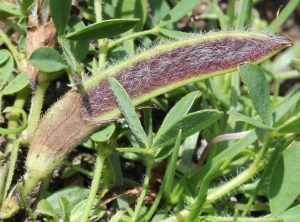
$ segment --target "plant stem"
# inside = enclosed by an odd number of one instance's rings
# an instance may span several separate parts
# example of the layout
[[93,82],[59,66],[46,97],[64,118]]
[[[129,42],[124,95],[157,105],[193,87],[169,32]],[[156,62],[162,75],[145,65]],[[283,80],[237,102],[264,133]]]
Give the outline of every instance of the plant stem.
[[97,154],[94,173],[90,190],[85,209],[80,221],[83,222],[89,221],[88,220],[90,212],[92,209],[97,192],[100,181],[103,168],[105,160],[107,157],[109,153],[108,154],[107,144],[105,143],[99,143],[98,147],[97,148]]
[[16,139],[14,143],[13,149],[12,150],[9,164],[9,168],[7,173],[7,177],[5,182],[5,186],[4,197],[6,197],[7,193],[9,190],[12,180],[14,174],[15,166],[17,161],[19,146],[19,141]]
[[145,178],[141,194],[138,201],[135,209],[134,214],[132,217],[132,220],[135,221],[137,220],[140,209],[142,205],[147,192],[148,187],[150,179],[151,172],[154,160],[154,157],[152,155],[148,155],[147,157],[146,155],[146,161],[147,165]]
[[[215,98],[213,94],[212,85],[211,87],[210,79],[206,79],[204,80],[206,85],[209,90],[209,97],[211,105],[211,106],[213,109],[217,109],[217,107]],[[216,145],[213,145],[210,150],[209,154],[208,155],[207,162],[209,162],[215,157],[216,149]],[[219,123],[215,122],[213,124],[213,137],[215,138],[218,134],[218,124]]]
[[242,215],[240,216],[245,217],[249,210],[251,206],[254,201],[257,194],[259,190],[263,184],[266,178],[270,172],[276,161],[281,150],[282,146],[286,140],[284,140],[284,141],[278,144],[277,145],[270,159],[267,164],[261,177],[250,198],[246,206],[243,211]]
[[43,103],[45,93],[50,83],[48,79],[48,74],[46,73],[40,73],[38,77],[39,80],[43,78],[44,79],[38,82],[37,88],[32,98],[32,103],[30,111],[30,113],[28,121],[28,127],[26,131],[28,141],[30,142],[35,131],[38,125],[40,119]]
[[[22,109],[25,103],[30,92],[30,91],[29,87],[27,87],[17,93],[14,103],[13,107]],[[8,118],[8,129],[14,129],[18,127],[18,122],[20,117],[20,113],[13,113],[15,114],[10,114]],[[7,135],[7,141],[4,154],[6,155],[7,154],[10,152],[12,152],[14,146],[14,142],[16,138],[16,134],[11,134]]]
[[12,43],[9,38],[6,34],[1,28],[0,30],[0,37],[1,37],[8,48],[9,50],[12,54],[14,58],[14,60],[16,64],[19,71],[23,71],[24,70],[22,66],[21,60],[19,54],[19,53]]
[[[100,69],[104,67],[106,62],[107,44],[107,39],[99,39],[98,42],[99,53],[98,68]],[[98,23],[103,21],[102,14],[102,0],[95,0],[94,5],[95,12],[96,18],[96,22]]]
[[152,34],[154,35],[158,33],[159,33],[159,29],[157,28],[153,28],[153,29],[145,31],[138,32],[131,35],[129,35],[114,41],[108,44],[107,47],[108,50],[121,43],[127,40],[128,40],[139,37]]
[[262,158],[268,149],[269,145],[271,141],[271,137],[267,137],[267,138],[262,148],[259,153],[250,167],[231,180],[227,183],[221,186],[217,189],[212,194],[208,195],[205,204],[204,203],[205,206],[211,203],[225,195],[227,193],[239,186],[243,183],[250,179],[254,174],[263,169],[266,163],[266,162],[260,164],[260,162]]

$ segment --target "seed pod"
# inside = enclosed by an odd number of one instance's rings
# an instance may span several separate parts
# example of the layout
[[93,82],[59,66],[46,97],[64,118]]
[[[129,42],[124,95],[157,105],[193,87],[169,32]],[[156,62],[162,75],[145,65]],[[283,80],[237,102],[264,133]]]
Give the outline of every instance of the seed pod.
[[26,162],[27,172],[25,176],[25,188],[29,194],[39,180],[48,175],[59,165],[67,154],[88,135],[101,124],[115,118],[120,114],[108,81],[108,77],[114,77],[121,83],[133,101],[135,106],[153,97],[189,83],[230,72],[236,70],[238,65],[245,62],[251,62],[258,63],[264,61],[284,48],[289,46],[293,43],[284,37],[251,32],[219,32],[212,33],[161,45],[137,55],[130,59],[106,69],[102,73],[91,78],[82,84],[82,98],[76,90],[70,91],[47,112],[40,123],[31,143]]
[[284,48],[293,44],[287,37],[254,32],[244,32],[232,31],[230,32],[223,32],[211,33],[155,47],[140,54],[130,59],[120,63],[105,70],[99,75],[94,76],[83,83],[83,117],[87,119],[105,120],[109,119],[116,118],[120,113],[109,85],[108,77],[114,77],[119,81],[133,101],[133,105],[137,105],[149,99],[166,92],[193,82],[231,72],[237,69],[238,65],[245,62],[259,63],[269,58]]

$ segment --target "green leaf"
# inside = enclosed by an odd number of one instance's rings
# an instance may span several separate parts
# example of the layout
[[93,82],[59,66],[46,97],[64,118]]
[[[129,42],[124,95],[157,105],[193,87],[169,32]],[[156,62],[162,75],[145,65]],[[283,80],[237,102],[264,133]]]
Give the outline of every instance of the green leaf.
[[255,109],[262,119],[264,123],[272,127],[273,121],[270,97],[270,90],[269,85],[262,69],[258,67],[258,66],[251,63],[245,63],[247,64],[240,65],[239,68],[240,73],[242,78],[242,80],[245,84],[248,90],[248,92],[251,98]]
[[109,124],[111,125],[108,125],[103,128],[99,131],[94,133],[91,135],[91,139],[96,142],[104,142],[108,140],[111,136],[115,130],[115,125],[113,124]]
[[275,18],[273,22],[271,23],[267,29],[268,30],[271,32],[276,32],[278,30],[277,26],[278,28],[277,24],[278,24],[280,28],[283,25],[293,12],[298,6],[300,2],[300,0],[295,0],[291,1],[288,1],[287,4],[285,4],[283,9],[279,14],[278,18]]
[[299,133],[300,131],[300,109],[296,109],[294,112],[294,114],[287,119],[279,128],[278,126],[278,133],[284,134],[291,133]]
[[10,56],[10,53],[6,50],[0,50],[0,65],[6,61],[7,61]]
[[164,35],[173,39],[177,39],[188,38],[193,36],[196,35],[192,33],[188,33],[179,31],[171,30],[163,28],[159,28],[159,31]]
[[300,56],[300,42],[298,42],[286,50],[278,57],[275,60],[272,64],[271,69],[273,73],[276,73],[280,71],[292,62],[290,61],[295,58]]
[[180,129],[177,134],[175,144],[173,148],[173,152],[171,157],[169,159],[168,164],[167,166],[164,180],[166,180],[164,190],[167,200],[171,198],[170,197],[172,189],[171,189],[174,178],[175,173],[176,169],[176,164],[178,157],[179,150],[182,138],[182,130]]
[[300,99],[300,87],[298,87],[286,100],[283,104],[279,106],[273,114],[274,118],[274,122],[278,122],[281,118],[285,117],[285,116],[297,103]]
[[217,14],[218,20],[220,24],[221,29],[226,29],[224,28],[228,27],[228,20],[227,18],[220,7],[215,2],[211,2],[212,5],[216,14]]
[[149,147],[149,143],[148,139],[138,118],[135,111],[134,107],[130,98],[124,89],[121,85],[117,80],[113,78],[109,78],[109,82],[114,94],[115,98],[115,99],[127,122],[129,127],[139,142],[142,142],[145,147]]
[[[0,10],[4,12],[8,13],[14,16],[19,16],[20,14],[20,13],[16,4],[13,4],[7,1],[0,1]],[[29,0],[32,1],[34,0]]]
[[142,30],[147,16],[147,1],[145,0],[121,0],[123,1],[118,1],[118,4],[115,9],[115,18],[126,19],[134,18],[139,19],[139,20],[133,29],[134,32],[138,32]]
[[[64,201],[59,199],[59,198],[64,197],[67,199],[70,205],[70,209],[73,209],[77,204],[88,196],[89,190],[89,189],[82,187],[74,185],[72,185],[57,191],[45,199],[51,204],[51,205],[56,215],[60,218],[62,218],[64,213],[62,211],[61,205],[60,201]],[[64,206],[67,207],[69,206]]]
[[55,50],[51,48],[47,47],[39,47],[30,55],[29,60],[31,64],[40,70],[46,72],[53,72],[61,70],[65,68],[67,68],[67,66],[65,62],[59,53]]
[[169,129],[171,125],[172,125],[180,119],[187,114],[193,104],[195,100],[200,94],[200,93],[196,91],[194,92],[189,93],[180,99],[173,107],[168,113],[165,118],[160,128],[157,133],[155,138],[158,138]]
[[60,39],[59,37],[59,42],[62,47],[63,53],[68,64],[74,72],[78,74],[78,75],[82,74],[83,71],[79,63],[75,57],[70,49],[70,47],[66,39]]
[[109,20],[98,23],[93,24],[86,27],[78,31],[76,31],[67,35],[66,38],[70,40],[95,40],[115,36],[127,31],[132,28],[137,24],[139,20],[137,19],[115,19],[113,20]]
[[300,171],[300,160],[299,162],[300,155],[299,151],[300,147],[300,142],[295,142],[283,152],[283,155],[279,159],[273,171],[271,178],[269,187],[270,207],[271,212],[273,216],[275,216],[285,211],[295,200],[298,196],[300,192],[300,177],[296,176]]
[[[82,216],[85,209],[86,203],[87,203],[87,199],[85,199],[77,204],[73,209],[71,213],[71,217],[70,221],[80,221],[81,216]],[[90,213],[90,221],[100,221],[96,219],[98,218],[100,219],[105,214],[105,210],[104,210],[101,208],[93,208]],[[94,206],[98,206],[101,202],[100,200],[96,199],[95,198],[94,205]]]
[[170,126],[164,133],[159,136],[155,136],[154,142],[152,148],[157,148],[166,146],[174,143],[176,138],[177,133],[179,129],[182,129],[182,139],[184,139],[193,134],[203,129],[213,123],[219,119],[223,116],[223,112],[221,112],[216,110],[212,110],[206,109],[208,110],[204,110],[192,113],[189,114],[180,119]]
[[[9,78],[12,73],[14,64],[13,63],[13,59],[9,51],[5,50],[1,50],[1,51],[6,58],[7,54],[9,57],[6,61],[0,64],[0,89],[1,91],[4,85],[5,85]],[[6,57],[5,55],[6,53]]]
[[159,22],[158,27],[163,27],[169,24],[177,21],[183,17],[197,5],[201,0],[183,0],[174,7],[163,19]]
[[[151,18],[152,23],[150,24],[146,24],[150,27],[153,26],[157,26],[158,22],[160,22],[171,10],[171,8],[166,0],[159,0],[161,1],[153,0],[148,0],[151,10],[151,14],[153,14],[153,18]],[[173,24],[169,24],[165,26],[170,29],[175,29],[176,26]]]
[[248,25],[250,22],[252,10],[253,5],[252,0],[243,0],[239,5],[238,13],[236,21],[236,27],[238,28],[242,28]]
[[63,196],[60,196],[58,197],[60,206],[62,213],[62,217],[63,221],[70,221],[71,213],[71,206],[67,198]]
[[[115,18],[126,19],[132,18],[136,18],[140,20],[139,21],[134,27],[134,28],[125,33],[121,36],[133,34],[135,32],[137,32],[142,31],[147,15],[147,1],[145,0],[121,0],[123,1],[118,1],[118,3],[115,9]],[[128,54],[134,54],[135,48],[134,39],[131,39],[126,41],[122,44]]]
[[58,221],[58,218],[54,209],[52,206],[47,200],[43,199],[40,201],[39,202],[37,206],[37,211],[41,213],[52,217],[52,221],[54,222]]
[[296,58],[295,58],[293,59],[292,60],[292,64],[294,68],[298,71],[299,74],[300,72],[300,59]]
[[282,213],[277,216],[276,219],[281,219],[285,222],[294,222],[299,220],[300,216],[300,205],[296,205],[298,206],[293,207]]
[[[89,41],[83,41],[85,40],[79,41],[69,40],[65,39],[61,39],[61,42],[64,42],[64,47],[68,47],[68,51],[71,52],[71,53],[75,59],[79,61],[83,61],[86,57],[88,53],[89,47]],[[72,15],[69,20],[67,25],[66,30],[69,33],[80,30],[86,27],[82,20],[77,17],[78,16]]]
[[29,83],[28,75],[27,72],[22,72],[6,86],[2,92],[3,95],[7,95],[15,93],[21,90],[26,87]]
[[262,128],[268,130],[272,130],[272,131],[276,130],[276,129],[265,124],[255,119],[244,115],[234,110],[230,110],[226,112],[234,119],[237,121],[245,122],[257,127]]
[[62,36],[64,33],[69,17],[71,8],[72,0],[49,0],[50,11],[52,19],[56,29],[59,36]]

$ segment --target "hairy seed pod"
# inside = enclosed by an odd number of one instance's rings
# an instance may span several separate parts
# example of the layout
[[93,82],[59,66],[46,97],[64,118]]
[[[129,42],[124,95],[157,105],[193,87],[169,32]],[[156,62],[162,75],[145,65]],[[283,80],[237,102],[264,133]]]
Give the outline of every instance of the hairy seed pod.
[[28,193],[32,190],[39,180],[48,175],[61,163],[63,159],[72,149],[101,124],[117,117],[121,114],[115,102],[107,77],[114,77],[120,82],[136,105],[156,96],[189,83],[227,73],[236,70],[239,64],[246,62],[260,63],[293,43],[284,37],[254,32],[223,32],[211,33],[158,46],[152,49],[143,52],[132,58],[108,68],[101,73],[89,79],[82,84],[82,96],[75,89],[69,92],[49,109],[41,121],[31,143],[26,162],[27,172],[25,176],[25,188]]
[[158,46],[150,50],[145,51],[130,59],[120,63],[105,70],[99,75],[92,77],[83,83],[83,98],[84,102],[83,111],[83,118],[90,119],[105,120],[115,118],[120,114],[108,82],[108,77],[113,77],[117,79],[124,88],[133,101],[133,105],[137,105],[149,99],[166,92],[184,85],[197,81],[230,72],[236,70],[239,64],[247,62],[260,63],[293,43],[290,40],[283,36],[270,35],[256,32],[250,32],[232,31],[230,32],[223,32],[211,33]]

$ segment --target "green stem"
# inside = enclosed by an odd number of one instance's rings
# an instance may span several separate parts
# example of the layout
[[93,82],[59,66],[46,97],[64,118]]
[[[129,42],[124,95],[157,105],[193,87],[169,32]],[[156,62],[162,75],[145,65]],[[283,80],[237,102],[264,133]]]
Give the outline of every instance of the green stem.
[[72,75],[72,71],[70,67],[66,68],[65,70],[67,73],[70,84],[75,84],[75,83],[74,79]]
[[38,83],[36,91],[35,91],[32,99],[32,103],[28,120],[28,127],[26,131],[26,133],[28,137],[28,141],[30,142],[35,131],[38,125],[40,118],[42,110],[43,102],[45,93],[50,83],[48,79],[48,74],[46,73],[41,73],[39,77],[39,79],[42,78],[46,78]]
[[34,213],[30,207],[27,201],[27,197],[28,193],[27,192],[22,186],[19,182],[17,185],[21,201],[26,210],[26,211],[31,218],[32,221],[36,221],[35,218],[36,217]]
[[108,50],[121,43],[127,40],[133,39],[139,37],[148,35],[152,34],[155,35],[160,32],[158,28],[155,28],[150,30],[138,32],[131,35],[127,36],[124,37],[114,41],[108,44],[107,47]]
[[[210,81],[210,79],[206,79],[204,80],[206,85],[209,90],[209,97],[211,105],[211,106],[213,109],[217,109],[217,106],[214,94],[213,95],[213,90]],[[216,149],[216,145],[213,145],[210,149],[209,154],[207,160],[207,162],[209,162],[215,157]],[[218,134],[218,123],[216,122],[214,123],[213,124],[213,138],[215,138]]]
[[116,151],[121,152],[139,153],[148,154],[154,153],[157,150],[152,149],[136,148],[115,148]]
[[148,187],[150,179],[151,173],[152,168],[154,160],[153,156],[148,155],[147,157],[146,155],[146,160],[147,166],[145,178],[141,194],[138,201],[135,209],[134,214],[132,217],[132,220],[135,221],[136,221],[139,215],[140,210],[147,192]]
[[80,221],[83,222],[89,221],[88,220],[89,216],[92,209],[99,185],[103,168],[105,160],[106,159],[108,155],[108,151],[107,146],[105,143],[99,143],[98,147],[97,148],[97,154],[94,173],[90,190],[86,205],[85,204],[85,209]]
[[5,182],[5,186],[4,197],[6,197],[7,193],[8,192],[11,185],[12,180],[14,173],[15,168],[17,160],[19,147],[19,141],[17,140],[15,140],[12,152],[11,153],[10,161],[9,163],[9,167],[6,180]]
[[65,160],[63,162],[64,166],[65,164],[68,168],[69,167],[88,176],[93,177],[93,173],[87,170],[82,168],[79,166],[73,164]]
[[[22,90],[18,92],[14,103],[13,107],[22,109],[29,95],[30,91],[29,87],[27,87]],[[9,115],[8,120],[8,129],[16,129],[18,126],[18,122],[20,117],[20,113],[13,113]],[[14,142],[16,138],[16,134],[10,134],[8,135],[7,136],[7,141],[4,154],[6,155],[7,153],[12,152],[14,146]]]
[[12,43],[9,38],[6,34],[1,28],[0,31],[0,37],[1,37],[8,48],[9,50],[12,54],[14,58],[14,60],[16,64],[19,71],[23,71],[23,69],[19,53]]
[[2,23],[3,22],[10,27],[16,31],[20,34],[22,35],[26,33],[25,32],[20,26],[6,18],[1,18]]
[[[106,61],[107,47],[107,39],[101,39],[99,40],[98,41],[99,55],[98,68],[101,69],[105,66]],[[95,12],[96,18],[96,22],[98,23],[103,21],[102,14],[102,0],[95,0],[94,5]]]
[[277,159],[282,147],[284,147],[281,145],[285,143],[285,139],[284,141],[280,143],[276,146],[274,151],[270,159],[267,164],[261,177],[250,198],[246,206],[243,211],[242,215],[240,216],[245,217],[254,201],[259,190],[263,184],[266,178],[269,174]]
[[267,137],[267,138],[262,148],[259,153],[250,167],[231,180],[227,183],[221,186],[217,189],[212,194],[208,195],[205,203],[204,205],[212,204],[211,203],[220,198],[245,182],[251,178],[254,174],[263,169],[266,164],[266,162],[260,164],[260,162],[262,158],[268,149],[269,145],[271,141],[271,137]]

